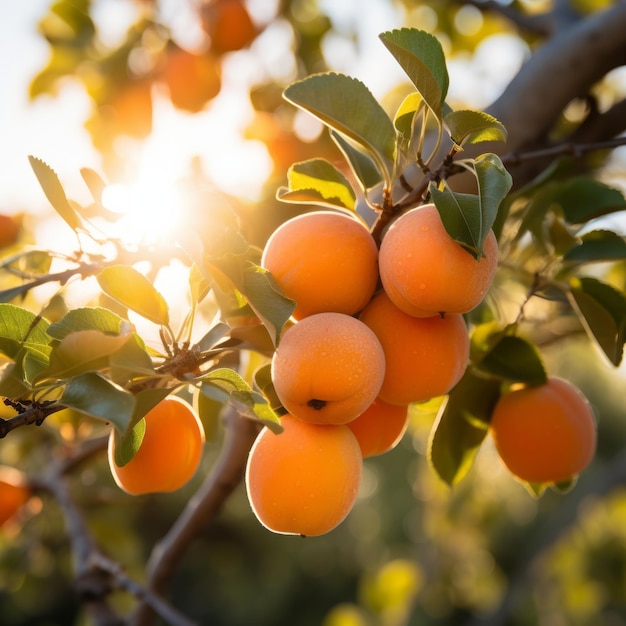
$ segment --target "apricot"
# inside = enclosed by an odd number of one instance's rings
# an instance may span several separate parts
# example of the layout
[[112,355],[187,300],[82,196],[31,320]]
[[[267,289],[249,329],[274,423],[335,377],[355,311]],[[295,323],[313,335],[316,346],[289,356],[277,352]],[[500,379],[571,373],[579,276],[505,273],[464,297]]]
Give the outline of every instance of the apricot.
[[0,526],[6,523],[9,519],[13,518],[26,503],[32,495],[31,491],[22,472],[14,468],[7,466],[0,466]]
[[385,360],[383,349],[374,333],[364,323],[353,317],[339,313],[328,312],[309,316],[296,323],[285,332],[272,358],[271,373],[275,391],[284,408],[294,416],[308,422],[320,424],[345,424],[360,415],[377,397],[385,375]]
[[596,446],[596,424],[592,409],[582,392],[570,382],[553,376],[544,385],[516,388],[504,393],[497,402],[491,417],[490,431],[497,450],[506,467],[517,478],[530,483],[559,483],[573,478],[586,468],[593,458]]
[[345,214],[328,211],[317,211],[300,215],[285,222],[275,230],[266,243],[260,264],[270,272],[286,295],[296,301],[296,308],[293,314],[294,318],[301,319],[312,314],[331,311],[352,315],[361,310],[373,295],[378,279],[378,252],[374,239],[366,228],[356,219]]
[[168,50],[168,55],[162,73],[162,80],[167,85],[171,102],[177,108],[191,112],[196,113],[202,110],[208,101],[217,96],[221,89],[221,76],[219,62],[209,54],[195,54],[172,44]]
[[339,525],[349,513],[357,497],[362,471],[362,456],[356,438],[347,426],[318,425],[305,422],[286,414],[280,421],[285,430],[278,434],[265,427],[261,432],[253,445],[248,458],[245,477],[248,499],[257,518],[265,527],[276,533],[315,536],[325,534]]
[[115,441],[114,430],[110,433],[108,445],[108,458],[111,471],[117,485],[126,492],[133,495],[161,492],[170,492],[179,489],[193,477],[201,461],[205,437],[203,425],[195,411],[187,402],[176,396],[168,396],[154,407],[144,416],[145,424],[145,431],[143,439],[137,452],[128,463],[119,467],[115,461]]
[[359,444],[364,458],[383,454],[395,448],[402,438],[408,427],[409,420],[408,405],[393,405],[385,402],[379,398],[363,413],[347,425],[354,434]]
[[211,40],[211,50],[216,54],[221,54],[242,49],[250,44],[258,34],[258,30],[251,18],[243,0],[216,0],[204,4],[202,15],[204,28]]
[[448,234],[443,225],[439,213],[433,203],[413,209],[399,217],[386,232],[381,243],[379,259],[379,270],[383,287],[395,305],[406,313],[418,317],[427,317],[438,313],[459,314],[471,311],[483,300],[493,279],[497,267],[498,257],[497,241],[492,230],[486,238],[482,255],[479,262]]
[[386,370],[379,397],[390,404],[403,405],[423,401],[448,393],[461,378],[469,362],[469,336],[467,328],[461,315],[452,315],[425,317],[414,317],[400,310],[383,290],[376,296],[361,313],[360,320],[373,330],[381,343],[385,356]]
[[22,225],[21,217],[0,214],[0,248],[11,246],[18,240]]

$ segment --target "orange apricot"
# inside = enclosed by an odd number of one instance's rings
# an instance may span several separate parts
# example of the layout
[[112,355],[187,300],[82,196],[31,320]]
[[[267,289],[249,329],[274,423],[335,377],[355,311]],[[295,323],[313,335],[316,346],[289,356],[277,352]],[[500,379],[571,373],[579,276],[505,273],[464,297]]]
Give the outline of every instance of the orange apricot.
[[18,240],[22,225],[21,217],[0,214],[0,248],[11,246]]
[[219,61],[208,54],[194,54],[171,43],[161,77],[168,88],[171,102],[177,108],[196,113],[202,110],[208,101],[217,96],[221,89],[221,73]]
[[362,470],[362,456],[356,438],[347,426],[317,425],[301,421],[288,414],[280,418],[284,430],[278,434],[265,427],[258,436],[250,452],[246,469],[245,480],[248,499],[257,518],[265,527],[276,533],[318,536],[326,533],[338,526],[348,515],[356,499],[360,483]]
[[309,316],[296,323],[285,332],[272,358],[271,371],[272,379],[277,396],[286,410],[294,416],[308,422],[320,424],[344,424],[356,418],[374,401],[380,390],[385,371],[385,359],[382,347],[375,335],[364,323],[353,317],[339,313],[328,312]]
[[392,405],[378,398],[368,409],[354,420],[347,424],[348,428],[353,432],[359,444],[364,458],[383,454],[390,451],[399,443],[407,429],[409,421],[408,405]]
[[515,388],[503,394],[496,404],[490,422],[490,431],[497,450],[503,462],[512,474],[522,480],[531,483],[556,483],[566,481],[573,478],[586,468],[593,458],[596,446],[596,425],[592,409],[582,392],[571,383],[553,376],[544,385]]
[[108,460],[113,477],[120,488],[132,495],[160,492],[169,492],[179,489],[193,477],[201,461],[205,437],[203,425],[195,411],[188,403],[176,396],[169,396],[160,402],[145,415],[145,431],[143,439],[137,452],[128,463],[119,467],[115,461],[115,439],[114,430],[110,433],[108,445]]
[[258,30],[251,18],[244,1],[240,0],[215,0],[204,4],[202,15],[204,28],[211,40],[211,50],[217,54],[221,54],[242,49],[250,44],[258,34]]
[[386,366],[384,380],[378,397],[391,404],[405,405],[415,402],[419,402],[448,393],[463,375],[469,360],[469,333],[461,315],[452,315],[425,317],[413,317],[400,310],[383,290],[376,296],[361,313],[360,320],[374,331],[383,348]]
[[32,494],[30,489],[27,485],[24,475],[17,469],[7,466],[0,466],[0,527],[16,515],[19,510],[24,506]]
[[286,295],[296,301],[296,308],[293,314],[294,318],[301,319],[312,314],[331,311],[352,315],[361,310],[373,295],[378,279],[378,251],[374,240],[369,231],[356,219],[345,214],[329,211],[316,211],[300,215],[285,222],[275,230],[266,243],[260,264],[270,272]]
[[418,317],[427,317],[439,313],[462,314],[474,309],[484,298],[493,279],[497,267],[498,253],[497,241],[492,230],[486,238],[482,255],[479,262],[448,234],[444,227],[435,204],[428,204],[411,210],[397,219],[384,235],[380,248],[379,269],[383,287],[396,306],[408,314]]

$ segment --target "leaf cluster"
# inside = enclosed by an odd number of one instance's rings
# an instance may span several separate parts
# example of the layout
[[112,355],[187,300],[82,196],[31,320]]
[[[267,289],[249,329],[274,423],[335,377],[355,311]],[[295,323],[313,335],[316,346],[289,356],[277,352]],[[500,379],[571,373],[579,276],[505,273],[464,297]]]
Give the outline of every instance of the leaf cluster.
[[[254,380],[254,371],[245,377],[236,371],[241,349],[270,355],[293,311],[294,303],[282,294],[267,271],[259,265],[260,251],[247,243],[239,231],[235,214],[222,215],[212,226],[223,230],[218,241],[195,233],[176,243],[189,267],[188,284],[190,307],[178,330],[171,327],[170,305],[149,277],[134,267],[138,260],[154,259],[149,250],[127,251],[117,242],[113,256],[86,253],[80,245],[80,236],[102,243],[88,216],[101,207],[101,197],[105,182],[92,170],[83,170],[83,177],[92,194],[94,205],[86,208],[68,198],[55,172],[41,160],[30,156],[32,168],[50,204],[77,236],[80,250],[64,260],[70,267],[56,274],[50,272],[54,254],[44,250],[24,250],[3,261],[1,269],[23,280],[20,285],[0,291],[0,351],[6,362],[0,373],[0,393],[19,413],[18,419],[5,425],[3,435],[19,425],[42,422],[50,414],[68,407],[93,418],[112,423],[120,440],[120,465],[130,460],[141,442],[142,418],[159,400],[186,387],[198,392],[204,420],[213,420],[225,403],[234,404],[240,414],[279,429],[278,415]],[[41,284],[57,282],[61,285],[93,275],[110,306],[85,306],[68,310],[55,322],[12,302]],[[129,320],[129,311],[158,327],[164,350],[150,349]],[[192,341],[199,305],[210,300],[217,308],[219,314],[200,338]],[[169,262],[162,249],[157,260],[160,266]]]
[[[511,178],[498,157],[490,152],[476,158],[456,159],[466,145],[489,141],[506,141],[506,130],[500,122],[486,113],[468,110],[452,110],[446,102],[449,80],[444,54],[440,42],[427,32],[410,27],[381,33],[380,39],[408,76],[416,90],[406,96],[392,118],[363,83],[355,78],[334,72],[314,74],[290,85],[284,91],[284,99],[313,115],[329,128],[331,136],[345,159],[349,170],[342,171],[325,159],[313,159],[295,164],[288,170],[286,187],[278,190],[278,198],[287,202],[316,204],[355,212],[361,197],[378,215],[378,222],[372,230],[378,240],[385,225],[400,213],[429,200],[434,202],[450,235],[478,259],[481,255],[485,238],[496,220],[499,206],[511,187]],[[458,171],[467,171],[474,177],[478,192],[473,194],[455,192],[449,186],[447,178]],[[411,185],[408,180],[417,174],[417,181]]]

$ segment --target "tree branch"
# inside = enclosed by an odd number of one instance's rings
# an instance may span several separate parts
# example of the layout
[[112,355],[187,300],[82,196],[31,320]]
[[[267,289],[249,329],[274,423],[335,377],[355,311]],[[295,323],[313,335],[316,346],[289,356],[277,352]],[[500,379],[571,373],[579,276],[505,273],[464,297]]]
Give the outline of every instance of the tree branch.
[[[510,83],[504,93],[486,110],[504,124],[508,132],[507,150],[516,151],[542,143],[562,111],[571,100],[584,95],[610,70],[626,63],[626,46],[623,41],[626,28],[626,2],[618,2],[610,7],[574,24],[539,47]],[[502,146],[496,146],[501,154],[503,150]]]
[[[177,566],[195,539],[216,516],[227,499],[243,480],[249,450],[259,431],[259,425],[255,422],[239,416],[233,408],[228,407],[225,417],[227,425],[226,438],[215,466],[195,495],[190,499],[186,507],[168,533],[154,548],[148,562],[149,590],[153,595],[162,596],[166,593]],[[154,608],[144,602],[138,608],[133,622],[134,626],[151,626],[154,622]]]

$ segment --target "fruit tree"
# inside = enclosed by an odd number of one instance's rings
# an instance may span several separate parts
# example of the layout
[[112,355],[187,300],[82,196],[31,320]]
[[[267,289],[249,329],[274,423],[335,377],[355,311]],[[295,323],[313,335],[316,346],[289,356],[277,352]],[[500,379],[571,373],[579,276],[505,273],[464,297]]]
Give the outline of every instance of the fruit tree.
[[[102,162],[78,171],[86,201],[77,200],[59,165],[42,154],[24,155],[54,221],[72,238],[67,250],[39,244],[35,219],[0,208],[0,555],[0,579],[12,593],[0,595],[0,614],[7,623],[148,624],[320,624],[324,626],[438,624],[591,624],[601,614],[611,624],[626,624],[623,593],[623,484],[626,477],[623,349],[626,341],[626,165],[618,148],[626,144],[625,2],[382,2],[396,22],[364,45],[397,72],[397,84],[380,95],[331,53],[352,44],[339,8],[291,0],[269,8],[254,0],[200,0],[175,17],[166,0],[123,0],[133,17],[121,40],[106,40],[105,1],[56,0],[38,24],[51,56],[31,82],[30,99],[52,95],[69,79],[88,95],[90,112],[85,128]],[[157,131],[163,110],[175,111],[201,135],[204,124],[241,100],[245,80],[249,139],[263,143],[272,163],[254,201],[211,181],[196,154],[175,200],[168,200],[164,231],[153,237],[159,199],[135,222],[115,201],[139,148]],[[516,43],[521,62],[488,101],[475,102],[481,75],[497,65],[492,53],[463,94],[461,76],[489,43]],[[283,39],[289,48],[285,68],[276,59]],[[237,165],[241,186],[251,171]],[[263,78],[245,76],[251,62]],[[213,146],[225,161],[228,145]]]

